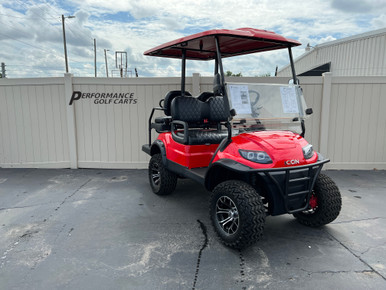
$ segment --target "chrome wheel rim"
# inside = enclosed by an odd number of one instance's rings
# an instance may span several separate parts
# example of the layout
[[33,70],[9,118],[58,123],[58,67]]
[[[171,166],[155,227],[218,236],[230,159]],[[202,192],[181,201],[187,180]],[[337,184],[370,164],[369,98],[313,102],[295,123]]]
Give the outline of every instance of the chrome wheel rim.
[[237,208],[235,204],[232,199],[227,196],[221,196],[216,203],[216,216],[217,222],[221,229],[228,235],[232,235],[236,233],[239,227],[239,213]]

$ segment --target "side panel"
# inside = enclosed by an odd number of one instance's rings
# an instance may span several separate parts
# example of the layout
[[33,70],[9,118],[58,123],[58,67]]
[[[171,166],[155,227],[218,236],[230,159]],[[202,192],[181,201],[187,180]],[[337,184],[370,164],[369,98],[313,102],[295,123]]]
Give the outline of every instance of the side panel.
[[190,169],[204,167],[208,167],[211,159],[215,151],[219,145],[218,144],[202,145],[185,145],[175,142],[172,138],[171,133],[161,133],[157,140],[162,141],[165,145],[166,149],[166,153],[167,159]]

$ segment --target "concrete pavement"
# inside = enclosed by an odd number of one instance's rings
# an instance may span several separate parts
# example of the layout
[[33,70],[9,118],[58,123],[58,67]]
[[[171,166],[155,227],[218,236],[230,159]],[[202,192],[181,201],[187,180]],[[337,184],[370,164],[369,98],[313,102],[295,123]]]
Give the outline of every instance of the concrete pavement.
[[267,218],[264,237],[254,246],[242,251],[233,250],[221,245],[211,226],[208,214],[208,193],[200,185],[188,180],[179,180],[175,194],[163,197],[154,195],[149,188],[146,170],[86,170],[0,169],[0,289],[250,289],[386,289],[386,211],[386,171],[326,171],[339,186],[343,197],[343,208],[338,220],[320,229],[312,229],[301,225],[290,215]]

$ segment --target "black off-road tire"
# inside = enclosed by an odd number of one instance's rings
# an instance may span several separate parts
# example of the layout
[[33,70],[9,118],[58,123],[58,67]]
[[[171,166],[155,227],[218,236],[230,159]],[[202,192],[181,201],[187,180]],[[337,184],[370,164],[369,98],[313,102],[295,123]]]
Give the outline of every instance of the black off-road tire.
[[300,212],[293,214],[296,219],[302,224],[312,227],[319,227],[327,224],[335,220],[339,215],[341,209],[342,203],[341,195],[339,190],[335,183],[331,178],[324,174],[320,174],[317,179],[312,193],[316,196],[317,202],[316,208],[306,211]]
[[161,154],[156,154],[151,157],[149,164],[148,173],[150,185],[154,193],[158,195],[166,195],[171,194],[175,190],[177,183],[177,175],[170,171],[164,166],[162,162],[162,158]]
[[[257,242],[263,234],[266,214],[261,198],[254,188],[248,184],[244,182],[236,180],[230,180],[221,183],[215,187],[210,198],[210,217],[214,228],[217,234],[225,245],[233,248],[242,249]],[[219,222],[225,220],[230,218],[230,222]],[[236,224],[238,217],[238,224]]]

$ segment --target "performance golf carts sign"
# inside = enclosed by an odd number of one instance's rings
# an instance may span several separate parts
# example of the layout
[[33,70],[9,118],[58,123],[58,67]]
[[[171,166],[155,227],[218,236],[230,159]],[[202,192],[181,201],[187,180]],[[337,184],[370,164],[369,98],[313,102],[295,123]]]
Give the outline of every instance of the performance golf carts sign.
[[71,97],[71,99],[69,105],[72,105],[74,101],[76,101],[82,99],[92,99],[95,105],[96,104],[114,104],[129,105],[133,105],[137,104],[138,100],[134,97],[134,93],[97,93],[99,92],[93,93],[83,93],[79,91],[74,91]]

